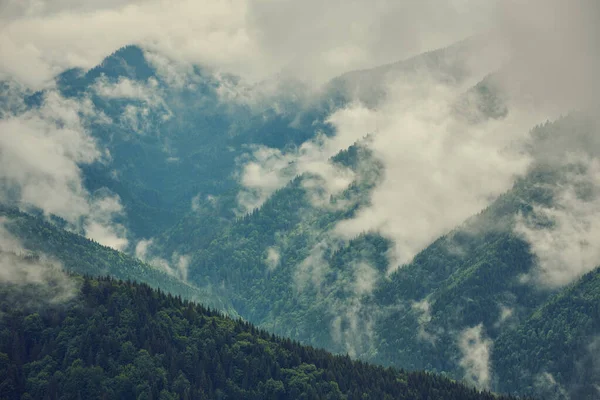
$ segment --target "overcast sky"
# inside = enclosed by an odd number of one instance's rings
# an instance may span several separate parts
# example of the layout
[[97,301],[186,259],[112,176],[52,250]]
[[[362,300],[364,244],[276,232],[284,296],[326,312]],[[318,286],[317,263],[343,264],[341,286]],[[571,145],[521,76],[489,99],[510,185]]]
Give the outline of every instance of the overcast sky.
[[488,28],[495,1],[465,0],[412,0],[404,1],[382,0],[309,0],[301,1],[279,0],[107,0],[0,0],[0,74],[14,78],[30,86],[40,86],[65,68],[77,66],[88,68],[97,64],[107,55],[123,45],[138,44],[161,51],[176,59],[208,65],[256,80],[280,71],[313,82],[319,82],[345,71],[393,61],[434,48],[443,46]]

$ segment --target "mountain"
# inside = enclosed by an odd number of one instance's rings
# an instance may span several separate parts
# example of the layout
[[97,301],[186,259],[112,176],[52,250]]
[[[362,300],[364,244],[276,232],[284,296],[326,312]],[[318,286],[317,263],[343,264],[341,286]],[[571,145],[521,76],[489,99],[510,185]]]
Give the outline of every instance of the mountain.
[[498,68],[502,62],[494,57],[494,42],[486,35],[471,37],[446,47],[430,51],[402,60],[368,69],[348,72],[331,80],[326,86],[326,97],[335,99],[358,100],[371,107],[375,107],[386,99],[392,85],[417,81],[426,84],[434,83],[458,87],[474,77],[483,77]]
[[[486,38],[476,38],[374,69],[350,72],[332,80],[317,93],[309,93],[299,84],[279,81],[248,85],[239,78],[200,66],[178,65],[136,46],[123,47],[90,71],[70,70],[58,76],[57,87],[63,97],[83,102],[90,101],[100,118],[84,120],[87,131],[108,157],[79,167],[85,188],[91,194],[106,191],[117,195],[125,210],[116,222],[126,226],[130,243],[124,255],[61,229],[68,224],[52,216],[43,219],[7,208],[1,210],[7,229],[29,249],[32,263],[50,256],[59,260],[69,272],[139,281],[240,317],[269,332],[365,361],[398,368],[427,371],[500,392],[558,398],[595,398],[600,374],[591,354],[597,351],[598,320],[594,306],[598,293],[595,265],[580,265],[594,259],[593,223],[598,209],[597,157],[600,152],[594,120],[576,113],[534,127],[520,152],[532,160],[529,168],[506,193],[490,200],[487,207],[428,243],[405,265],[396,265],[391,255],[395,243],[377,231],[367,231],[345,238],[335,228],[371,206],[373,192],[386,176],[386,166],[370,145],[377,132],[360,132],[365,137],[317,165],[333,169],[350,182],[343,190],[330,191],[320,171],[296,169],[307,149],[322,146],[337,133],[327,117],[358,100],[374,114],[387,99],[390,81],[440,85],[455,95],[450,103],[451,114],[465,127],[476,129],[488,121],[510,118],[508,100],[498,87],[503,68],[485,56],[489,50]],[[260,154],[278,161],[264,166],[272,187],[257,204],[241,208],[240,199],[247,189],[241,174],[248,163],[265,163]],[[134,258],[136,244],[152,243],[147,262],[184,255],[189,262],[185,281]],[[17,114],[21,107],[41,107],[46,93],[25,93],[23,104],[2,106]],[[235,385],[221,391],[251,390],[258,396],[264,386]],[[134,349],[145,348],[153,357],[156,343],[151,338]],[[76,373],[96,365],[84,355]],[[239,373],[231,368],[221,371],[235,383]],[[60,365],[59,382],[75,359]],[[271,387],[281,380],[286,394],[292,383],[275,377]],[[342,393],[354,398],[345,385],[336,380]],[[1,93],[10,93],[10,83],[0,86]],[[168,371],[168,387],[177,371]],[[227,357],[229,350],[219,349],[219,357]],[[186,371],[181,382],[193,382]],[[187,341],[174,336],[177,346]]]
[[[168,60],[155,61],[153,55],[136,46],[126,46],[108,57],[98,66],[88,71],[69,71],[58,77],[58,86],[64,96],[78,98],[90,97],[96,108],[113,121],[109,124],[95,124],[90,127],[91,133],[101,146],[110,152],[112,161],[109,166],[98,162],[84,168],[86,185],[90,192],[104,187],[119,195],[126,209],[131,233],[138,238],[149,238],[170,228],[179,221],[208,219],[213,223],[201,225],[217,228],[234,219],[235,199],[239,186],[236,175],[239,159],[250,151],[252,146],[262,145],[278,148],[300,144],[312,137],[317,129],[315,111],[298,118],[299,106],[293,97],[271,98],[261,102],[258,90],[244,85],[236,77],[220,74],[199,66],[193,66],[181,73],[171,76],[159,67]],[[196,196],[199,202],[195,213],[191,208],[192,200]],[[216,206],[206,198],[215,198],[219,200]],[[243,97],[248,92],[259,99]]]
[[596,381],[599,367],[597,359],[600,317],[598,307],[600,296],[600,269],[596,269],[548,300],[515,329],[502,333],[495,343],[494,362],[498,371],[498,388],[504,392],[513,392],[542,394],[549,398],[562,398],[594,399],[599,395]]
[[[15,302],[23,287],[1,284],[0,355],[0,396],[7,399],[49,398],[74,399],[128,398],[193,399],[230,398],[259,399],[352,399],[365,398],[388,399],[506,399],[510,398],[478,391],[441,377],[425,373],[414,373],[374,366],[301,345],[288,339],[278,338],[245,322],[230,319],[193,303],[151,289],[147,286],[112,280],[74,276],[80,287],[74,297],[61,304],[38,306]],[[29,284],[28,293],[44,296],[54,288]]]
[[[263,327],[306,343],[353,355],[372,362],[417,370],[424,369],[460,378],[474,374],[469,380],[502,391],[546,395],[535,382],[547,371],[558,386],[569,386],[575,378],[555,367],[557,353],[550,353],[543,359],[533,357],[538,363],[534,372],[504,381],[506,374],[518,374],[520,364],[497,357],[501,350],[492,343],[514,343],[513,332],[526,328],[528,319],[546,309],[554,296],[572,297],[572,292],[560,287],[545,287],[521,279],[525,276],[534,276],[539,269],[539,262],[528,242],[516,227],[519,221],[540,219],[535,210],[560,206],[558,194],[572,180],[585,179],[586,171],[575,162],[559,168],[547,162],[549,153],[542,148],[558,142],[577,131],[584,138],[594,130],[579,116],[569,116],[555,122],[541,125],[532,130],[531,154],[536,159],[527,175],[516,182],[511,190],[494,201],[490,206],[420,252],[411,263],[387,275],[389,241],[375,233],[366,233],[333,250],[325,246],[321,254],[319,244],[328,240],[328,233],[336,223],[349,217],[368,202],[368,192],[377,181],[354,185],[324,208],[312,206],[309,188],[304,182],[311,177],[300,176],[272,195],[261,208],[238,220],[192,258],[190,280],[221,282],[239,313]],[[465,363],[465,350],[462,338],[475,334],[472,340],[487,349],[488,357],[480,371],[472,371]],[[587,346],[598,331],[582,322],[569,337],[574,344]],[[593,398],[595,380],[579,381],[577,393]],[[360,158],[368,159],[368,150],[356,144],[351,152]],[[319,256],[320,271],[305,269],[312,256]],[[361,279],[367,279],[374,288],[372,292],[356,290]],[[583,352],[579,351],[561,367],[571,370]],[[342,198],[351,202],[340,210],[332,206]],[[536,335],[537,346],[525,345],[520,351],[528,352],[542,345]],[[573,145],[561,148],[566,152],[575,150]],[[543,324],[553,321],[547,312]],[[529,343],[518,338],[517,343]]]
[[[40,217],[24,213],[12,208],[0,207],[0,220],[3,228],[7,230],[13,238],[17,240],[31,258],[37,259],[44,257],[59,262],[64,270],[73,273],[95,276],[110,276],[117,279],[141,282],[191,301],[196,301],[219,310],[232,312],[230,305],[217,295],[212,293],[208,287],[201,289],[184,281],[157,267],[144,263],[137,259],[87,239],[77,234],[62,229]],[[15,252],[10,248],[4,249],[0,248],[0,253],[7,252]],[[16,249],[19,253],[24,250]]]

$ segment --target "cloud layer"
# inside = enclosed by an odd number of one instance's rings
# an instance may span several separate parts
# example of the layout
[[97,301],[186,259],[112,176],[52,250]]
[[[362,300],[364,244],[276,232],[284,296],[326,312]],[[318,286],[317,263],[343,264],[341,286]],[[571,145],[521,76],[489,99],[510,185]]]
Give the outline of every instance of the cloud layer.
[[[524,172],[529,164],[528,157],[511,149],[511,143],[526,138],[527,130],[516,114],[503,121],[491,120],[478,124],[471,124],[454,114],[452,106],[459,93],[452,89],[433,83],[422,87],[420,95],[405,96],[406,90],[402,87],[380,109],[371,111],[377,123],[377,130],[368,146],[385,167],[384,179],[373,191],[370,206],[359,211],[355,218],[339,223],[335,231],[349,238],[365,231],[377,231],[395,242],[395,262],[400,264],[410,261],[414,255],[437,237],[447,232],[486,206],[498,195],[510,188],[515,176]],[[346,135],[343,125],[338,125],[338,134]]]
[[0,34],[0,72],[33,86],[42,85],[61,70],[74,66],[91,67],[119,47],[132,43],[145,45],[180,61],[197,63],[259,79],[277,72],[319,82],[345,71],[385,63],[450,43],[475,32],[485,26],[485,19],[490,7],[474,0],[400,2],[385,0],[370,1],[362,0],[323,2],[312,0],[303,2],[263,0],[206,0],[199,2],[191,0],[116,0],[105,2],[64,0],[56,1],[25,0],[17,2],[3,2],[0,8],[2,30]]
[[570,153],[564,162],[572,168],[552,189],[553,200],[551,205],[536,205],[529,219],[521,216],[517,219],[516,232],[520,234],[530,243],[531,249],[538,257],[538,269],[529,277],[549,287],[559,287],[570,283],[600,265],[600,183],[600,160],[586,155]]
[[76,295],[78,287],[77,283],[62,270],[62,266],[57,262],[43,255],[32,256],[24,248],[18,239],[13,236],[5,227],[6,220],[0,217],[0,284],[6,284],[16,286],[34,286],[45,290],[37,291],[33,297],[26,294],[29,288],[23,288],[18,292],[8,292],[7,295],[18,297],[12,300],[18,301],[20,306],[39,305],[44,305],[48,303],[59,303],[68,300]]
[[110,156],[100,150],[88,131],[87,126],[90,122],[109,123],[105,115],[97,111],[89,99],[76,100],[63,98],[55,91],[48,91],[44,96],[41,106],[0,119],[0,201],[6,203],[15,203],[24,208],[35,208],[41,210],[47,215],[56,215],[66,220],[73,229],[81,230],[90,238],[117,249],[122,249],[127,246],[126,231],[122,225],[114,223],[114,218],[123,214],[123,208],[118,197],[108,192],[88,193],[83,184],[80,165],[105,160]]

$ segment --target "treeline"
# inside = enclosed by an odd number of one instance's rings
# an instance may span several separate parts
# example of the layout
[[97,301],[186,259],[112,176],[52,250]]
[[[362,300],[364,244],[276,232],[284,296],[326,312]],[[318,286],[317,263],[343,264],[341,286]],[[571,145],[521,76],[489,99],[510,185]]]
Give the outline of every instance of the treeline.
[[0,285],[0,399],[322,399],[508,399],[462,385],[442,377],[422,372],[412,373],[371,365],[276,337],[240,320],[234,320],[196,304],[151,288],[145,285],[104,278],[96,279],[76,276],[81,288],[77,296],[63,304],[46,304],[43,308],[18,299],[19,292],[33,295],[31,284],[24,292],[22,285]]

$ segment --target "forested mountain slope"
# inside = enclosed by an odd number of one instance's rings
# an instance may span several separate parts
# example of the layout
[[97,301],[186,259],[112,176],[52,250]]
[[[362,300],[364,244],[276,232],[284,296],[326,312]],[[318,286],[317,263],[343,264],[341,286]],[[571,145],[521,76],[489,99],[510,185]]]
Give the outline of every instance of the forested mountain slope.
[[[248,399],[429,399],[509,399],[487,393],[483,393],[441,377],[425,373],[413,373],[373,366],[309,347],[304,347],[288,339],[280,339],[247,323],[226,318],[203,307],[151,289],[147,286],[106,279],[72,277],[80,283],[80,292],[63,304],[45,304],[34,306],[14,302],[23,287],[2,284],[0,328],[0,396],[7,399],[32,398],[67,399],[135,398],[184,399],[241,398]],[[30,285],[27,290],[42,297],[53,287]]]
[[[7,230],[32,257],[47,259],[58,262],[66,271],[93,276],[110,276],[117,279],[138,281],[189,300],[198,302],[223,311],[233,311],[228,302],[224,302],[220,297],[210,291],[208,286],[201,289],[184,281],[157,267],[144,263],[137,259],[92,241],[74,233],[61,229],[40,217],[36,217],[10,208],[0,206],[0,221],[2,221],[2,228]],[[0,248],[4,252],[20,252],[20,249]]]
[[588,274],[553,297],[515,329],[502,333],[496,342],[493,357],[498,373],[498,388],[505,392],[534,393],[541,394],[549,398],[560,398],[594,399],[598,397],[597,374],[600,367],[597,356],[600,334],[600,268]]
[[[179,224],[203,239],[200,243],[204,246],[213,238],[216,230],[227,225],[235,219],[236,197],[240,189],[239,164],[260,145],[286,153],[320,134],[333,135],[333,129],[327,118],[335,111],[357,100],[369,103],[370,94],[362,94],[353,87],[371,80],[377,81],[376,90],[381,91],[389,80],[413,76],[449,85],[462,83],[470,69],[469,60],[480,57],[486,50],[486,41],[478,37],[447,48],[430,52],[384,67],[350,73],[333,80],[321,90],[313,93],[298,83],[274,80],[247,86],[240,78],[196,65],[175,68],[172,61],[136,46],[127,46],[110,55],[99,65],[87,71],[76,69],[66,71],[57,77],[57,89],[63,97],[80,101],[91,100],[98,118],[88,121],[88,116],[82,116],[91,135],[110,156],[110,160],[81,166],[86,187],[92,193],[99,189],[107,189],[119,196],[128,217],[122,221],[129,229],[132,239],[152,238]],[[45,91],[25,95],[25,105],[38,108],[45,100]],[[165,251],[174,251],[183,238],[161,244]]]
[[[411,263],[387,275],[389,242],[376,233],[366,233],[348,242],[331,246],[329,233],[334,226],[368,202],[369,185],[364,186],[352,206],[340,209],[321,209],[311,204],[300,177],[275,194],[258,210],[236,222],[208,247],[197,252],[191,262],[190,279],[221,282],[231,295],[240,313],[261,326],[305,342],[387,365],[447,373],[456,378],[466,378],[484,386],[519,391],[518,385],[502,386],[502,377],[516,368],[508,363],[497,363],[493,343],[519,327],[546,306],[545,302],[561,290],[560,286],[547,287],[534,279],[541,267],[521,229],[530,225],[540,229],[551,229],[539,211],[561,206],[562,190],[578,179],[586,180],[588,169],[576,161],[558,167],[547,160],[548,152],[539,149],[567,134],[589,135],[585,121],[576,116],[569,116],[554,123],[541,125],[533,130],[530,152],[536,159],[527,175],[516,182],[511,190],[494,201],[490,206],[420,252]],[[475,339],[492,353],[481,370],[473,371],[464,363],[468,353],[461,339],[474,333]],[[362,280],[373,287],[361,293],[356,286]],[[550,368],[556,358],[549,356],[541,369]],[[557,375],[558,384],[566,384],[569,378]],[[575,328],[577,338],[589,335]],[[307,269],[312,261],[321,270]]]
[[[215,229],[235,218],[235,199],[239,185],[236,176],[239,158],[252,151],[252,146],[263,145],[275,148],[298,145],[315,136],[316,131],[328,132],[329,128],[323,121],[328,111],[315,107],[303,109],[304,97],[296,92],[270,98],[258,87],[247,86],[237,77],[194,65],[181,69],[175,68],[170,60],[135,46],[126,46],[107,57],[101,64],[89,70],[71,69],[56,77],[56,89],[62,97],[83,103],[90,100],[94,116],[83,113],[79,116],[92,137],[110,158],[81,165],[85,187],[92,193],[101,188],[119,196],[127,214],[125,223],[132,237],[138,239],[156,236],[180,221],[189,221],[190,217],[211,220],[209,226]],[[17,115],[25,110],[42,107],[50,90],[22,94],[24,108],[10,111]],[[192,214],[191,207],[194,197],[199,206]],[[18,99],[17,94],[7,92],[7,97]],[[211,198],[217,198],[219,202],[215,208]]]
[[[95,119],[82,114],[83,125],[106,156],[78,167],[89,198],[108,192],[117,196],[124,209],[113,221],[127,227],[127,253],[133,255],[141,243],[152,249],[141,258],[185,256],[189,263],[184,282],[142,262],[57,228],[66,222],[50,216],[55,225],[7,208],[0,212],[10,220],[5,225],[30,251],[59,259],[68,271],[136,280],[238,315],[262,328],[303,343],[389,366],[434,372],[496,390],[549,396],[592,396],[600,374],[584,352],[596,349],[595,337],[600,334],[592,305],[598,293],[591,274],[579,280],[592,267],[594,234],[591,221],[598,217],[600,184],[597,178],[600,143],[592,121],[576,113],[535,127],[519,151],[530,163],[506,193],[485,199],[489,206],[459,224],[428,238],[402,266],[393,259],[394,239],[375,228],[341,235],[338,227],[372,205],[374,192],[389,172],[370,142],[379,128],[357,134],[364,138],[330,158],[318,153],[317,166],[352,178],[344,189],[331,194],[320,170],[294,172],[303,155],[336,137],[335,124],[328,119],[342,109],[378,119],[391,82],[431,85],[446,95],[451,116],[443,115],[442,128],[448,118],[459,121],[455,136],[468,129],[483,134],[485,122],[512,116],[496,84],[502,78],[499,64],[473,72],[473,60],[484,61],[485,41],[478,38],[378,68],[352,72],[332,80],[317,93],[307,93],[303,86],[290,83],[284,90],[265,90],[273,81],[247,87],[239,78],[196,65],[174,70],[170,62],[136,46],[123,47],[90,71],[70,70],[58,76],[57,89],[64,97],[93,104]],[[240,194],[247,190],[243,168],[254,161],[269,186],[262,200],[250,205],[241,205]],[[26,107],[42,107],[47,92],[26,93]],[[16,114],[20,111],[6,101],[0,107]],[[395,197],[404,196],[403,182],[398,181]],[[462,169],[476,167],[476,157]],[[553,312],[565,317],[552,321]],[[391,220],[396,210],[386,209]],[[405,155],[418,148],[409,146]]]

